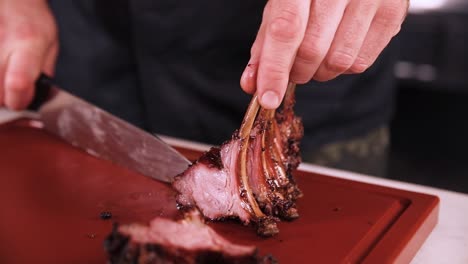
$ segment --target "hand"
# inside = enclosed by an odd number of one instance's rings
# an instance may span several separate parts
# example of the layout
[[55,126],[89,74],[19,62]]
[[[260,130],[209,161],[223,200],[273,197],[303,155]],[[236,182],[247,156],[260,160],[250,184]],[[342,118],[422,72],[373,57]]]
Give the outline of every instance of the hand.
[[18,110],[26,107],[32,99],[34,92],[34,84],[41,71],[43,71],[52,76],[58,50],[57,31],[54,19],[50,11],[46,0],[0,0],[0,106],[6,106],[11,109]]
[[269,109],[274,109],[278,107],[283,97],[289,80],[302,85],[312,79],[319,81],[325,81],[333,79],[341,74],[361,73],[371,66],[382,51],[399,31],[409,6],[409,0],[269,0],[264,10],[262,23],[251,51],[251,58],[241,78],[241,86],[248,94],[257,91],[262,106]]

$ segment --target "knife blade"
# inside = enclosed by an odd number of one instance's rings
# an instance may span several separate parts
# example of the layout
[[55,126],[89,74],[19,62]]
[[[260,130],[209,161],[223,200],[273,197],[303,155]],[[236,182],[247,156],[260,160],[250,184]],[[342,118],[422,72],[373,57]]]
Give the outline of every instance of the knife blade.
[[99,108],[61,89],[47,76],[42,74],[36,83],[36,92],[33,100],[27,110],[34,112],[46,130],[58,136],[74,146],[82,149],[94,156],[105,159],[131,170],[164,182],[171,182],[175,176],[182,172],[189,166],[190,162],[178,152],[155,135],[150,134]]

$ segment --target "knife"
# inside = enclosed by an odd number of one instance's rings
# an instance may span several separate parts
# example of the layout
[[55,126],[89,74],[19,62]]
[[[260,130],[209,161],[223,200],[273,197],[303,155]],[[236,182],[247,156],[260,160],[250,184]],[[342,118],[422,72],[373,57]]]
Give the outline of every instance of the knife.
[[50,77],[43,74],[37,79],[35,96],[27,111],[29,116],[34,115],[43,125],[44,129],[58,136],[74,146],[84,150],[88,153],[99,158],[107,160],[131,170],[164,182],[171,182],[175,176],[186,170],[190,163],[187,159],[174,149],[156,136],[146,132],[79,98],[59,88]]

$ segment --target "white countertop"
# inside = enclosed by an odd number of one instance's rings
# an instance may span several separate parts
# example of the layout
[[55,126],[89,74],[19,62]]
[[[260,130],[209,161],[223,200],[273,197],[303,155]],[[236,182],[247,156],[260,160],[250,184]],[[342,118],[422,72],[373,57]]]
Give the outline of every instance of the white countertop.
[[[468,195],[440,189],[408,183],[385,179],[344,171],[308,164],[301,164],[300,169],[306,171],[347,179],[412,191],[435,195],[440,198],[440,206],[439,221],[435,228],[423,245],[411,263],[416,264],[468,264]],[[161,137],[166,141],[172,145],[192,148],[198,150],[207,150],[210,146],[188,141],[162,136]]]
[[[385,179],[368,176],[309,164],[301,164],[300,169],[321,174],[368,183],[413,191],[431,194],[438,196],[441,202],[440,207],[439,222],[413,260],[412,264],[468,264],[468,195],[425,186],[418,185]],[[210,146],[193,142],[167,137],[161,137],[166,141],[175,146],[180,146],[192,148],[198,150],[206,150]],[[18,115],[0,109],[0,124],[8,120],[16,119]]]

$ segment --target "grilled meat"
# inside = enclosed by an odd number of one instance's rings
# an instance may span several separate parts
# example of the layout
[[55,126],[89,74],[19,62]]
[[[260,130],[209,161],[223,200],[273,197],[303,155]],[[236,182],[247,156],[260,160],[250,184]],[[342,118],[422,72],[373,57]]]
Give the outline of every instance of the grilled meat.
[[181,208],[198,208],[205,217],[211,220],[219,220],[229,218],[238,218],[245,224],[255,224],[259,235],[270,236],[278,233],[277,223],[279,219],[291,220],[297,218],[298,214],[295,202],[302,195],[292,176],[292,171],[297,168],[300,162],[299,143],[303,135],[302,121],[293,113],[294,99],[294,86],[290,84],[280,111],[261,109],[255,96],[252,100],[240,129],[234,133],[231,139],[223,144],[220,148],[213,148],[200,157],[197,161],[184,172],[176,177],[173,186],[179,193],[176,200]]

